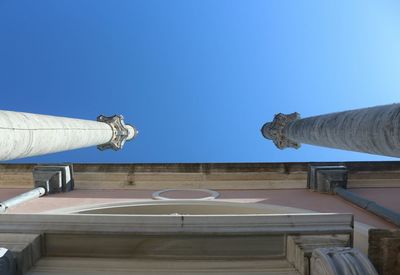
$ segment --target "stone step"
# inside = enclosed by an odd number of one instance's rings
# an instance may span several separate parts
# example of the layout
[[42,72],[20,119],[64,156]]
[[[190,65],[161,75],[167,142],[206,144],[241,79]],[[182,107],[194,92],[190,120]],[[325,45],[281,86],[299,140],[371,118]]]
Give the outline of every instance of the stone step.
[[247,260],[233,261],[187,260],[183,261],[175,260],[160,260],[139,259],[135,258],[131,259],[88,258],[77,257],[73,258],[63,257],[46,257],[37,262],[37,263],[28,274],[31,275],[46,275],[50,274],[67,275],[83,274],[88,275],[107,275],[111,274],[115,275],[136,274],[160,274],[164,275],[187,274],[191,275],[210,274],[226,275],[233,274],[237,275],[242,274],[249,274],[254,275],[258,274],[295,275],[300,275],[284,258],[272,260]]

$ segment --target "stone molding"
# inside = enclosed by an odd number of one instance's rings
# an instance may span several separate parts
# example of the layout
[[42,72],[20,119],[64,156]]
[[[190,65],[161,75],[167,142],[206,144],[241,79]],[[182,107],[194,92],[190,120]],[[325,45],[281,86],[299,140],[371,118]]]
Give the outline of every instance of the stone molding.
[[356,249],[349,247],[332,247],[328,248],[319,248],[314,250],[310,262],[310,275],[334,275],[338,274],[349,275],[378,275],[373,265],[366,256]]
[[[400,188],[399,178],[400,168],[400,162],[386,161],[384,162],[333,162],[311,163],[207,163],[153,164],[130,164],[126,163],[110,164],[74,164],[74,178],[80,189],[137,189],[156,190],[170,188],[176,189],[189,188],[218,189],[243,189],[243,185],[248,189],[307,189],[307,170],[309,165],[324,166],[332,166],[343,165],[349,169],[347,188]],[[0,165],[0,173],[1,177],[0,188],[30,188],[35,184],[32,175],[32,170],[36,164],[4,163]]]
[[202,274],[247,275],[251,274],[276,275],[298,275],[294,268],[284,259],[271,259],[267,260],[263,259],[239,260],[181,260],[159,259],[145,259],[136,257],[115,259],[111,258],[81,257],[45,257],[38,262],[32,269],[31,274],[40,275],[66,274],[71,275],[105,275],[116,274],[121,275],[144,274],[165,274],[169,275],[182,274]]
[[193,215],[118,215],[96,214],[67,214],[63,215],[45,214],[14,214],[0,215],[0,232],[27,232],[31,233],[64,232],[106,232],[111,233],[116,232],[154,234],[185,233],[192,234],[214,234],[219,233],[234,234],[238,233],[249,234],[318,234],[353,234],[353,218],[351,214],[308,213],[306,214],[282,214],[216,215],[209,216]]
[[295,141],[291,140],[283,134],[283,130],[287,125],[289,123],[300,119],[300,114],[296,112],[289,114],[285,114],[279,113],[275,115],[273,121],[268,123],[264,124],[261,130],[264,137],[273,141],[277,148],[282,149],[289,148],[289,147],[297,149],[300,148],[301,145]]
[[310,260],[313,250],[317,248],[330,247],[338,247],[349,246],[351,243],[351,236],[345,235],[302,235],[289,235],[286,242],[287,252],[286,256],[288,261],[294,265],[296,269],[303,275],[310,275]]
[[179,199],[175,198],[170,198],[162,195],[163,193],[170,192],[186,192],[193,193],[191,192],[198,193],[205,193],[209,195],[198,198],[193,198],[189,200],[192,200],[200,201],[203,200],[213,200],[219,197],[220,195],[221,194],[216,191],[208,189],[164,189],[154,192],[151,197],[155,200],[170,200],[175,201],[180,200],[180,201],[184,200],[188,200],[189,199],[182,198]]

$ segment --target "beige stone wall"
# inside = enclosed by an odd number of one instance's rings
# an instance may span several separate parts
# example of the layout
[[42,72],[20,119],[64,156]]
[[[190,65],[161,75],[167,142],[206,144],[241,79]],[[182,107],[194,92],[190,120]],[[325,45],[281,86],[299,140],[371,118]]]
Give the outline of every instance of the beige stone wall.
[[[179,188],[183,189],[198,188],[206,188],[219,191],[221,195],[218,199],[236,202],[242,202],[264,204],[273,204],[324,212],[353,213],[356,220],[374,226],[382,228],[393,228],[393,226],[380,218],[361,209],[335,196],[314,193],[307,190],[307,175],[308,163],[222,163],[214,164],[206,163],[204,164],[74,164],[74,170],[76,190],[72,192],[47,196],[12,209],[11,213],[34,213],[72,206],[81,206],[93,204],[151,199],[151,194],[156,191],[168,188]],[[348,185],[353,191],[396,211],[400,211],[400,205],[397,200],[400,195],[400,162],[351,162],[349,163],[339,163],[347,166],[349,170],[349,178]],[[0,200],[5,200],[33,187],[32,170],[35,164],[0,164]],[[332,165],[337,163],[323,163]]]

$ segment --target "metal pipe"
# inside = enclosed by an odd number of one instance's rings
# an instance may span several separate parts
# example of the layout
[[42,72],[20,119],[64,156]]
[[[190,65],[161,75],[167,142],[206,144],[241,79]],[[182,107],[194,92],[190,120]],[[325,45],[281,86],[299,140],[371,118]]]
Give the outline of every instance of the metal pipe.
[[334,190],[335,193],[344,199],[370,212],[396,225],[396,226],[400,226],[400,214],[383,206],[356,194],[349,191],[341,187],[336,187]]
[[0,213],[4,213],[10,208],[17,205],[21,204],[21,203],[35,199],[45,195],[46,191],[44,187],[38,187],[34,189],[16,196],[3,202],[0,202]]

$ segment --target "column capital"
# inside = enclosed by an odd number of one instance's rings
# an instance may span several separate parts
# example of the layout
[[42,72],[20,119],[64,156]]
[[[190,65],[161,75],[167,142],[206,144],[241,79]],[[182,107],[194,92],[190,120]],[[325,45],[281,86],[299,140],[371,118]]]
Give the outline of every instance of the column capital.
[[289,114],[285,114],[279,113],[275,115],[273,121],[264,124],[261,129],[262,134],[265,138],[273,141],[277,148],[282,149],[291,147],[297,149],[301,146],[300,144],[287,138],[283,133],[283,130],[286,126],[289,123],[300,119],[300,114],[296,112]]
[[108,149],[112,149],[116,151],[122,149],[125,142],[130,140],[134,138],[138,133],[136,128],[128,124],[124,124],[124,119],[122,115],[116,115],[108,117],[103,115],[97,116],[97,121],[102,122],[108,124],[112,128],[113,134],[112,138],[108,143],[102,144],[97,146],[98,149],[102,151]]

